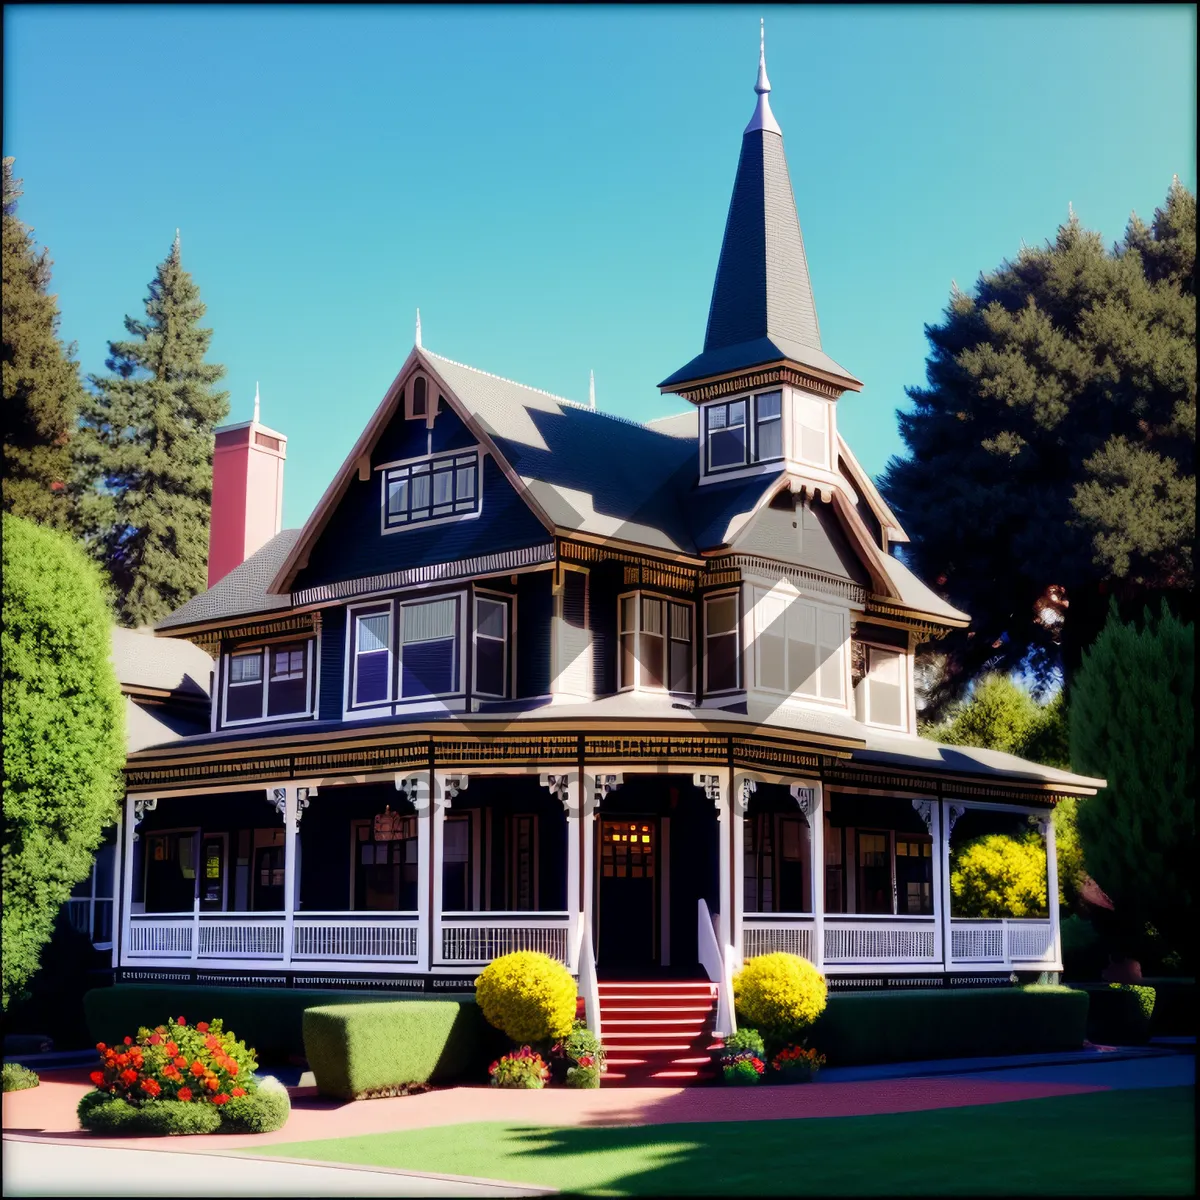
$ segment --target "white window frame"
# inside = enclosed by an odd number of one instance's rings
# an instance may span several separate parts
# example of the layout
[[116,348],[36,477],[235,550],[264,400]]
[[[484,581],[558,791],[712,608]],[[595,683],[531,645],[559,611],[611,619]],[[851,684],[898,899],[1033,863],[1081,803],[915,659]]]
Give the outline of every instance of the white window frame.
[[[785,591],[777,587],[754,585],[751,595],[751,627],[754,651],[754,689],[773,695],[781,695],[793,702],[849,709],[852,693],[848,678],[849,611],[844,608],[823,604],[795,591]],[[837,616],[841,621],[842,635],[838,648],[840,653],[839,672],[840,696],[830,697],[800,692],[788,675],[788,666],[786,624],[791,606],[801,604],[814,610],[814,635],[818,664],[816,678],[820,689],[820,651],[825,646],[820,637],[820,621],[822,612]],[[763,611],[762,602],[769,599],[782,602],[785,625],[784,644],[784,689],[766,687],[762,682],[761,654],[762,644],[760,624]]]
[[[483,500],[483,480],[485,455],[481,446],[477,445],[380,464],[374,470],[380,474],[380,534],[384,536],[465,520],[477,519],[482,514]],[[430,471],[430,512],[434,508],[433,487],[433,471],[436,464],[448,461],[454,465],[469,457],[474,459],[475,492],[472,510],[450,513],[397,523],[388,523],[388,497],[389,477],[393,471],[407,468],[411,487],[411,470],[429,463]],[[451,470],[452,492],[456,489],[457,470]],[[449,502],[452,507],[459,502],[453,494]]]
[[[473,595],[472,619],[472,693],[482,698],[497,699],[509,699],[511,692],[512,640],[511,636],[512,614],[515,597],[503,593],[476,589]],[[499,694],[480,691],[478,667],[479,619],[479,604],[481,600],[500,605],[504,614],[504,634],[502,639],[504,658],[504,692]],[[486,640],[498,640],[482,634]]]
[[[778,385],[763,390],[720,399],[703,406],[700,425],[703,474],[720,476],[785,461],[787,450],[786,440],[787,406],[784,386]],[[744,403],[746,408],[743,461],[716,467],[712,466],[709,413],[713,410],[737,403]],[[778,419],[780,427],[780,452],[767,459],[761,458],[758,440],[758,407],[761,397],[779,395],[780,413]]]
[[[858,685],[862,689],[863,703],[863,723],[878,728],[906,732],[910,729],[911,690],[909,686],[910,670],[910,656],[906,650],[893,646],[860,640],[864,653],[866,669]],[[899,683],[901,696],[901,720],[898,725],[873,719],[870,707],[870,681],[872,657],[875,653],[894,655],[898,658]]]
[[[692,602],[654,591],[635,589],[618,594],[617,600],[617,679],[619,692],[635,691],[684,696],[694,696],[697,671],[696,604]],[[642,682],[641,638],[648,636],[643,629],[643,603],[646,599],[663,604],[663,640],[664,686],[654,686]],[[688,689],[674,691],[670,686],[670,650],[672,641],[680,641],[671,637],[670,605],[677,605],[688,610],[692,686]],[[626,681],[623,677],[622,629],[621,624],[622,602],[631,597],[635,598],[636,626],[632,631],[634,638],[634,681]]]
[[[768,390],[754,393],[751,408],[751,426],[752,440],[749,465],[756,466],[769,463],[784,462],[786,451],[784,434],[785,430],[785,405],[782,385]],[[779,395],[780,410],[779,417],[769,419],[779,421],[780,437],[780,454],[765,459],[760,456],[758,407],[760,399],[774,395]]]
[[[792,391],[792,458],[797,462],[810,466],[831,470],[831,451],[833,420],[832,403],[802,391]],[[812,433],[821,433],[823,448],[823,456],[819,461],[805,455],[803,446],[805,429]],[[814,406],[818,406],[824,417],[823,428],[819,430],[804,419],[806,410],[812,410]]]
[[[409,381],[404,390],[405,420],[419,420],[428,422],[428,415],[430,411],[430,396],[433,391],[432,382],[423,372],[417,372]],[[418,378],[425,383],[425,412],[419,414],[415,412],[415,388]]]
[[[726,696],[738,693],[744,689],[743,649],[742,645],[743,615],[741,609],[741,594],[739,589],[708,593],[703,597],[704,611],[703,679],[705,696]],[[715,635],[727,637],[732,635],[735,640],[735,684],[733,688],[710,690],[708,645],[710,636],[709,631],[708,604],[727,599],[733,600],[735,620],[733,630],[729,633]]]
[[[347,689],[350,710],[368,710],[393,703],[396,686],[396,627],[395,604],[393,600],[348,606],[347,615],[348,644],[347,651],[348,675]],[[360,702],[357,695],[358,623],[360,617],[387,615],[388,622],[387,693],[382,699]]]
[[[309,636],[279,638],[251,647],[242,647],[228,651],[223,655],[221,704],[222,728],[304,719],[314,715],[317,702],[317,695],[315,683],[316,638]],[[293,712],[268,715],[271,674],[270,658],[272,647],[282,643],[300,643],[304,645],[305,661],[304,670],[306,683],[304,708]],[[233,659],[255,656],[260,659],[262,671],[259,683],[262,689],[262,702],[259,716],[232,720],[228,718],[228,701],[229,689],[251,685],[232,681]]]

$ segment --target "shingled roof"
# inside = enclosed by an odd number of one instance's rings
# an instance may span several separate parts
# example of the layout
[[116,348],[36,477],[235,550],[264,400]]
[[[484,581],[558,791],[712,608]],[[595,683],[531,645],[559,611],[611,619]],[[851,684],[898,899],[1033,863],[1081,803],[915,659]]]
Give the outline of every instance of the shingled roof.
[[711,301],[703,352],[658,385],[669,390],[688,382],[786,359],[838,378],[848,387],[858,390],[862,384],[823,351],[806,255],[780,129],[769,108],[765,62],[760,55],[758,107],[744,134]]

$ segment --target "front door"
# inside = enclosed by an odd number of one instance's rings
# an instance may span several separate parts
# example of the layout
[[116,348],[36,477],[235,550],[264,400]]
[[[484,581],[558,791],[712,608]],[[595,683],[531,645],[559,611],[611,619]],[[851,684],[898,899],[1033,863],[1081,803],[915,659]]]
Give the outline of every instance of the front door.
[[657,817],[624,816],[617,818],[604,818],[599,821],[597,955],[597,964],[606,968],[650,966],[657,962],[658,940],[657,926],[659,861],[659,821]]

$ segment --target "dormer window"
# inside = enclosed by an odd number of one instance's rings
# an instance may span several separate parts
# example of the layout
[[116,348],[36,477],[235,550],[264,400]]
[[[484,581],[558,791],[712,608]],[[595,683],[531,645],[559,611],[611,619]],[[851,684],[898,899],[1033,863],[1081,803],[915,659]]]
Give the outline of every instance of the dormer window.
[[658,690],[689,694],[693,692],[693,605],[633,592],[619,599],[619,689]]
[[281,643],[236,650],[226,656],[224,699],[224,724],[310,715],[312,711],[312,641]]
[[782,393],[777,390],[707,406],[705,410],[706,465],[709,472],[724,471],[783,458]]
[[480,505],[479,466],[478,450],[429,458],[403,465],[389,467],[382,472],[383,499],[383,531],[387,532],[442,519],[477,515]]

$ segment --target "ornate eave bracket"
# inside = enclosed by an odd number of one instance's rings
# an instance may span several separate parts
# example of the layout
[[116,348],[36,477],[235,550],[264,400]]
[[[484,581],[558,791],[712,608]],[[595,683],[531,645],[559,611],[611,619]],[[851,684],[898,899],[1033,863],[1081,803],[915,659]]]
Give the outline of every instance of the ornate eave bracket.
[[404,793],[418,815],[423,815],[428,811],[430,798],[428,780],[427,776],[416,775],[410,777],[398,771],[394,777],[394,784],[396,791]]
[[[287,788],[277,787],[266,789],[266,800],[277,812],[282,820],[286,822],[287,814]],[[302,818],[304,811],[310,806],[311,798],[317,796],[317,788],[301,787],[296,789],[295,819],[298,826]]]
[[956,823],[966,810],[966,806],[961,804],[952,803],[948,805],[947,834],[947,840],[953,832]]
[[794,784],[789,786],[789,792],[807,823],[811,826],[813,815],[816,809],[817,801],[817,788],[812,785]]
[[926,799],[914,798],[911,803],[913,808],[924,824],[928,833],[932,834],[932,821],[934,800]]
[[139,835],[136,828],[142,821],[146,813],[157,810],[158,798],[145,798],[133,800],[133,841],[139,841]]

